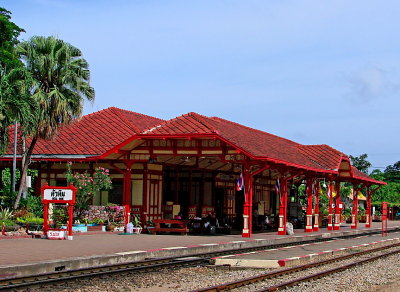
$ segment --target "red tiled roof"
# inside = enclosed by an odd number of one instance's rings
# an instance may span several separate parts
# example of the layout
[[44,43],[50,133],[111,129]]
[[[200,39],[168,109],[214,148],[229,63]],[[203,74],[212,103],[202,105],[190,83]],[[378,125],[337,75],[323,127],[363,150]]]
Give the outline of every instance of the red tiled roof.
[[[146,136],[157,135],[167,136],[172,135],[214,135],[224,140],[251,157],[262,160],[266,160],[318,171],[337,173],[341,161],[348,158],[345,154],[327,145],[303,145],[281,137],[217,117],[208,117],[192,112],[167,121],[133,112],[112,107],[85,116],[72,124],[63,128],[53,141],[39,140],[33,154],[50,155],[78,155],[99,156],[131,140],[135,134]],[[382,183],[375,180],[353,168],[354,178],[365,180],[376,183]]]
[[353,176],[353,178],[361,180],[365,180],[371,182],[371,183],[380,184],[388,184],[385,182],[379,181],[372,178],[366,174],[358,170],[356,167],[352,166]]
[[341,160],[344,158],[349,159],[346,155],[339,151],[327,145],[299,145],[298,147],[300,152],[301,152],[308,156],[311,160],[322,168],[332,170],[337,170],[339,166]]
[[[342,154],[338,151],[325,145],[305,146],[284,138],[223,119],[216,117],[211,118],[194,113],[189,113],[168,121],[152,129],[142,132],[147,135],[168,135],[191,134],[217,134],[224,139],[238,148],[254,157],[267,159],[288,164],[293,164],[310,168],[334,170],[340,162],[340,158]],[[328,164],[324,159],[329,157]]]
[[186,134],[209,134],[216,133],[214,129],[209,125],[206,120],[207,118],[196,113],[191,112],[191,113],[186,114],[164,122],[156,127],[147,130],[141,133],[146,134],[167,135],[171,134],[173,135]]
[[213,117],[212,120],[214,125],[217,129],[218,133],[227,140],[233,143],[256,157],[263,158],[280,162],[305,166],[315,168],[320,168],[309,160],[304,154],[298,151],[299,144],[295,142],[272,134],[248,127],[217,117]]
[[[50,141],[40,140],[38,141],[33,154],[48,155],[99,155],[121,143],[135,134],[139,133],[143,130],[163,122],[163,120],[153,117],[112,107],[84,116],[70,125],[62,128],[54,140]],[[12,153],[11,148],[8,153]]]

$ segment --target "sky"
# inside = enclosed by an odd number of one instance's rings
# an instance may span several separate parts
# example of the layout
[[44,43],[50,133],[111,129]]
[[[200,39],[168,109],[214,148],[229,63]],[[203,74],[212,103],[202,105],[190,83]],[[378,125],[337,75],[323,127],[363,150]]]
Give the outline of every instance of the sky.
[[400,40],[399,36],[400,18],[400,1],[338,0],[327,1],[315,0],[263,0],[197,0],[186,1],[126,0],[111,1],[101,0],[0,0],[0,6],[12,12],[12,21],[27,31],[20,36],[21,42],[35,35],[56,36],[79,48],[90,65],[91,83],[97,93],[94,103],[85,103],[84,114],[91,113],[112,106],[162,118],[169,119],[190,112],[195,112],[208,116],[218,116],[304,144],[327,144],[349,155],[357,156],[366,152],[374,168],[382,169],[400,160]]

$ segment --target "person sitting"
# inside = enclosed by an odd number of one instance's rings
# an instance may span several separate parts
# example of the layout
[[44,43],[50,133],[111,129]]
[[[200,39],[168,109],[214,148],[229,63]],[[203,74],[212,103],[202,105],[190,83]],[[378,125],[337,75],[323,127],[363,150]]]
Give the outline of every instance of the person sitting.
[[268,215],[265,215],[264,224],[264,229],[267,230],[272,229],[273,227],[273,222],[270,221],[272,220],[270,220]]
[[217,229],[218,232],[221,233],[230,234],[231,230],[231,226],[229,224],[229,220],[227,216],[223,213],[221,218],[218,221],[219,225]]
[[176,215],[175,215],[174,219],[176,219],[181,220],[182,218],[182,212],[180,212]]
[[214,235],[216,233],[216,229],[218,225],[219,227],[218,220],[214,212],[214,214],[209,213],[206,218],[204,218],[203,232],[206,234]]

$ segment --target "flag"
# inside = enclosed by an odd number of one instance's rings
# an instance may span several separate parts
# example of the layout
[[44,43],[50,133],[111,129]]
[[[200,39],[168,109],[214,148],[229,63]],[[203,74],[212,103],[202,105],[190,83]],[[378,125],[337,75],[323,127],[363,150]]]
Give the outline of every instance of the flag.
[[241,172],[236,185],[236,190],[239,191],[243,190],[244,188],[244,182],[242,173]]
[[279,179],[277,179],[275,186],[275,190],[276,194],[280,195],[280,186]]
[[331,198],[332,194],[332,184],[329,183],[327,193],[328,198]]

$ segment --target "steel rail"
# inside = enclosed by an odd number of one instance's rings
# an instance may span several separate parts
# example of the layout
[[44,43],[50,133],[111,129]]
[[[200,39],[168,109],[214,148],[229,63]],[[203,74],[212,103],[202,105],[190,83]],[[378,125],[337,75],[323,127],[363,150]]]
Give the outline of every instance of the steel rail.
[[[165,267],[174,267],[203,264],[207,261],[214,257],[253,251],[257,251],[288,246],[292,246],[307,243],[328,241],[337,238],[351,238],[363,236],[368,236],[373,234],[377,234],[381,231],[373,231],[360,234],[352,234],[333,237],[312,239],[299,242],[295,242],[278,244],[270,244],[253,247],[230,249],[219,251],[204,253],[193,254],[185,256],[177,256],[149,259],[142,261],[119,264],[114,264],[85,268],[60,271],[35,275],[11,277],[0,279],[0,290],[11,289],[33,286],[46,283],[51,283],[89,277],[98,276],[116,273],[129,272],[139,272],[154,269],[159,269]],[[398,232],[396,228],[388,232]]]
[[24,287],[56,282],[72,280],[82,278],[112,274],[124,272],[143,272],[149,270],[168,267],[189,266],[205,263],[208,259],[196,257],[177,257],[173,258],[164,258],[153,260],[105,266],[72,270],[51,273],[41,274],[23,277],[17,277],[2,279],[0,281],[0,290],[21,288]]
[[355,267],[369,262],[377,260],[381,258],[400,253],[400,249],[393,251],[389,252],[356,262],[351,263],[327,270],[307,276],[289,281],[276,285],[270,287],[257,290],[257,292],[266,291],[275,291],[284,288],[296,285],[302,282],[308,281],[313,279],[317,279],[336,273]]
[[[380,251],[391,248],[398,247],[400,246],[400,243],[394,244],[377,248],[354,253],[325,260],[294,267],[284,269],[270,272],[247,278],[236,281],[226,283],[219,285],[208,287],[200,289],[194,291],[198,292],[213,291],[225,291],[240,287],[245,286],[268,279],[275,278],[279,276],[286,275],[300,271],[312,268],[329,264],[335,262],[344,260],[362,255]],[[274,291],[280,289],[284,287],[292,286],[302,281],[306,281],[314,277],[319,278],[329,274],[324,271],[313,275],[301,278],[302,279],[293,280],[274,286],[269,287],[265,289],[258,291]],[[350,267],[370,261],[372,261],[385,256],[400,252],[400,249],[393,252],[391,252],[368,259],[364,260],[351,264],[352,266],[348,265],[344,265],[345,269],[347,269]],[[338,271],[340,270],[340,266],[339,268],[332,269],[332,273],[337,270]]]

